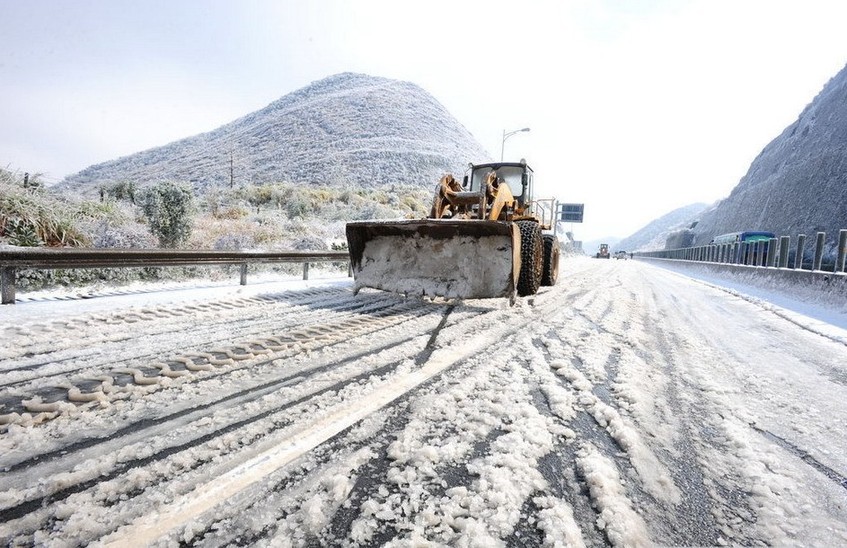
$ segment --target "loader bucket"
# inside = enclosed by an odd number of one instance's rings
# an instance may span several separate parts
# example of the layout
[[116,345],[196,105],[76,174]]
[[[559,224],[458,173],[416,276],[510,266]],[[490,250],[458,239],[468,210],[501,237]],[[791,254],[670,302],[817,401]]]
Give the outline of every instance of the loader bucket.
[[520,234],[514,223],[480,220],[427,219],[410,221],[365,221],[347,223],[346,231],[356,292],[364,286],[403,294],[437,296],[448,298],[479,298],[514,297],[520,266]]

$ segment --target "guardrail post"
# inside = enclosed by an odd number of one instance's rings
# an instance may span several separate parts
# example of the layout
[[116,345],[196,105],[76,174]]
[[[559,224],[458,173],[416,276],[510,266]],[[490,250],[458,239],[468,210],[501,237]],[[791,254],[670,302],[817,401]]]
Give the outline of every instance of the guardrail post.
[[788,264],[788,259],[790,243],[790,236],[780,236],[779,255],[779,261],[778,268],[787,268]]
[[304,261],[303,266],[303,280],[308,280],[309,278],[309,263]]
[[843,229],[839,231],[839,242],[838,247],[837,260],[834,269],[835,272],[845,272],[845,260],[847,257],[847,229]]
[[247,267],[248,267],[247,263],[242,263],[240,266],[240,285],[244,286],[245,285],[247,284]]
[[805,241],[806,237],[805,234],[799,234],[798,237],[798,241],[797,248],[794,261],[793,269],[802,269],[803,257],[804,253]]
[[825,232],[817,232],[816,238],[815,251],[813,265],[813,270],[818,271],[821,269],[822,260],[823,256],[823,249],[825,241]]
[[767,266],[772,268],[776,266],[777,250],[777,238],[771,238],[767,243]]
[[1,293],[0,302],[3,304],[15,304],[16,296],[16,289],[15,285],[16,271],[16,267],[2,267],[0,270],[0,295]]
[[352,262],[350,261],[348,261],[348,277],[353,277],[353,271]]

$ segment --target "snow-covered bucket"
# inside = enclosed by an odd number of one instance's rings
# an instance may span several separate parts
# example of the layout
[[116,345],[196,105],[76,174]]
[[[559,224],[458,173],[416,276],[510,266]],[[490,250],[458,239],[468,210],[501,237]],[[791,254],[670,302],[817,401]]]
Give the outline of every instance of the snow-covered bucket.
[[427,219],[408,221],[364,221],[347,223],[346,231],[356,290],[367,287],[411,295],[441,296],[447,298],[479,298],[514,297],[520,266],[520,234],[515,223],[480,220]]

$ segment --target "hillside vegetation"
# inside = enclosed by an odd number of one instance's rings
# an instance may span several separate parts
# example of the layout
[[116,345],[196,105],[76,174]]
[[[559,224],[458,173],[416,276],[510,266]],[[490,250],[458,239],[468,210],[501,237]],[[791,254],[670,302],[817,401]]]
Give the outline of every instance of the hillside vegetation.
[[[421,218],[428,213],[431,202],[431,188],[397,186],[393,189],[342,188],[319,185],[302,186],[289,183],[269,183],[213,190],[194,198],[189,223],[189,233],[180,248],[231,250],[259,249],[268,250],[320,250],[345,248],[344,227],[348,220],[379,218]],[[24,176],[0,169],[0,245],[111,248],[155,248],[161,245],[143,211],[146,190],[137,190],[125,182],[102,186],[103,192],[97,199],[71,198],[55,190],[37,185],[24,186]],[[142,278],[178,277],[198,270],[126,269],[122,271],[51,271],[19,273],[19,288],[30,288],[95,281],[125,281]]]
[[[393,189],[342,188],[317,185],[303,186],[287,183],[271,183],[214,190],[196,197],[190,237],[184,247],[223,249],[327,249],[332,240],[342,238],[346,221],[375,218],[417,218],[426,216],[430,207],[431,189],[397,186]],[[24,188],[22,175],[0,169],[0,242],[13,245],[79,246],[101,248],[130,247],[157,247],[156,239],[151,233],[141,207],[143,191],[123,192],[126,186],[121,183],[105,187],[101,199],[70,198],[41,186]]]

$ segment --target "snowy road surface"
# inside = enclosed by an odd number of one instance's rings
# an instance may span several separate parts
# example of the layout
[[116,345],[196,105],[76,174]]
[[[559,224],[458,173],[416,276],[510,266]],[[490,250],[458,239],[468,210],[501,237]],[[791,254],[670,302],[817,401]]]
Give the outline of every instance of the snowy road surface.
[[0,542],[15,545],[76,545],[317,546],[450,545],[454,546],[845,545],[847,534],[847,339],[822,334],[769,306],[639,261],[563,260],[560,284],[510,308],[505,300],[452,302],[411,300],[372,290],[353,296],[348,284],[274,293],[238,295],[26,319],[26,303],[0,311],[3,346],[0,350]]

